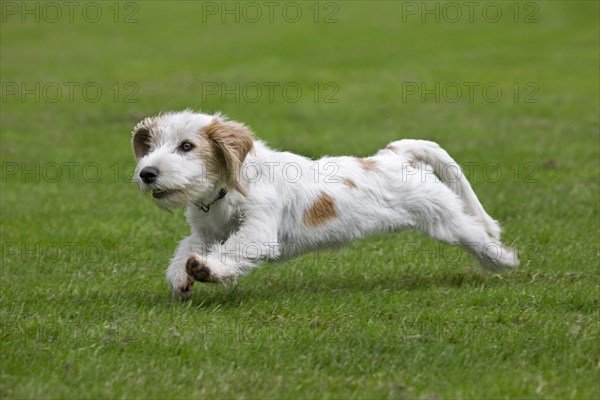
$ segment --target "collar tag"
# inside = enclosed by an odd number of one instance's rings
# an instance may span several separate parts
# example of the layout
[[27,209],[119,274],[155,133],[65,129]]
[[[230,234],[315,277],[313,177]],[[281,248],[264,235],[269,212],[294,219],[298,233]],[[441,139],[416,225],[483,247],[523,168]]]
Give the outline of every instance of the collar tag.
[[225,188],[221,188],[218,193],[217,197],[211,202],[208,204],[199,203],[194,203],[199,209],[206,213],[208,213],[210,209],[211,206],[221,199],[224,198],[227,193],[227,191]]

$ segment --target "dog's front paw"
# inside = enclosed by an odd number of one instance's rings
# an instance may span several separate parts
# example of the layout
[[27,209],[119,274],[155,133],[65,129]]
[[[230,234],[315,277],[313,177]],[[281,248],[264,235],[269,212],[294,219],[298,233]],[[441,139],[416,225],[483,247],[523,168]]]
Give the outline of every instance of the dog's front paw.
[[174,298],[180,300],[187,300],[191,298],[193,290],[194,278],[185,272],[180,270],[174,273],[170,271],[167,272],[167,278]]
[[190,256],[186,263],[186,270],[187,274],[197,281],[201,282],[205,282],[216,283],[220,281],[215,274],[211,270],[207,264],[194,256]]

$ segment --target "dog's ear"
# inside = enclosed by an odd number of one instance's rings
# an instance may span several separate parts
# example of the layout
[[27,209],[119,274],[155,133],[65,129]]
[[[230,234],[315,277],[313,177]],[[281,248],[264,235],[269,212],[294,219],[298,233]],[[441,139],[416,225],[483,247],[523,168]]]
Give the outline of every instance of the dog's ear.
[[216,116],[203,130],[206,134],[208,138],[214,145],[215,151],[215,155],[221,167],[221,171],[225,174],[225,181],[228,187],[246,195],[244,188],[241,184],[240,177],[243,163],[247,155],[253,149],[253,135],[249,128],[243,124],[233,121],[225,121]]
[[150,148],[150,129],[154,121],[154,118],[146,118],[135,126],[132,132],[132,149],[137,160],[145,156],[149,152]]

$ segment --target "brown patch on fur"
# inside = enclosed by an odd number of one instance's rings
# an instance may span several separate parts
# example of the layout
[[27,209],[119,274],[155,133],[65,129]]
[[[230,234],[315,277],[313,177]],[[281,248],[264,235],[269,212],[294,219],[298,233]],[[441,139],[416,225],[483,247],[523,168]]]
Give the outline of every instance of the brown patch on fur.
[[243,163],[247,155],[253,149],[253,133],[243,124],[231,121],[223,121],[215,117],[208,126],[203,128],[202,133],[212,142],[214,150],[214,162],[218,164],[221,170],[224,174],[225,183],[231,188],[236,190],[245,195],[246,193],[240,182],[240,176]]
[[132,132],[132,146],[135,157],[139,159],[146,155],[149,151],[150,147],[151,133],[152,128],[156,125],[156,117],[148,117],[143,120],[137,124],[134,128]]
[[357,186],[353,180],[346,178],[345,177],[342,181],[343,184],[351,189],[356,189],[357,187]]
[[321,193],[311,206],[311,207],[306,210],[304,214],[304,222],[308,225],[313,226],[317,226],[322,224],[331,219],[337,217],[337,213],[334,206],[334,202],[333,198],[324,192]]
[[388,144],[386,147],[386,149],[391,151],[397,154],[399,154],[398,148],[392,144]]
[[219,151],[215,143],[204,135],[200,135],[198,139],[199,142],[192,151],[197,157],[203,161],[206,168],[205,174],[209,180],[216,180],[224,176],[223,167],[224,164],[222,160],[219,156]]
[[361,166],[365,171],[375,171],[376,169],[376,161],[368,158],[358,158],[357,160]]

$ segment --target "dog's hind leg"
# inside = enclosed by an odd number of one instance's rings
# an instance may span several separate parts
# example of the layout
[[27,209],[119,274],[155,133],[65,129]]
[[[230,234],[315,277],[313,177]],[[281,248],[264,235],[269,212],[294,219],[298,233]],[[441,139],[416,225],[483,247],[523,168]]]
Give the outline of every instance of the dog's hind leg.
[[495,271],[499,271],[510,268],[518,267],[518,259],[515,251],[501,244],[499,240],[491,236],[477,218],[464,211],[464,206],[458,196],[446,186],[440,183],[427,182],[422,184],[419,196],[411,211],[416,222],[416,228],[437,239],[446,243],[462,247],[474,256],[484,268]]
[[461,200],[465,209],[474,217],[476,221],[482,225],[489,236],[497,240],[500,240],[501,229],[499,223],[490,216],[484,209],[459,165],[447,152],[436,143],[431,141],[406,139],[394,142],[388,145],[387,149],[402,155],[410,162],[422,162],[430,166],[442,182],[454,192]]
[[452,157],[436,143],[422,140],[400,140],[389,145],[386,149],[395,152],[424,174],[407,176],[411,181],[406,183],[412,186],[409,196],[403,196],[403,207],[412,213],[418,229],[441,241],[463,247],[475,256],[484,268],[495,270],[518,267],[518,260],[515,251],[502,245],[500,241],[501,226],[485,211],[460,167]]

